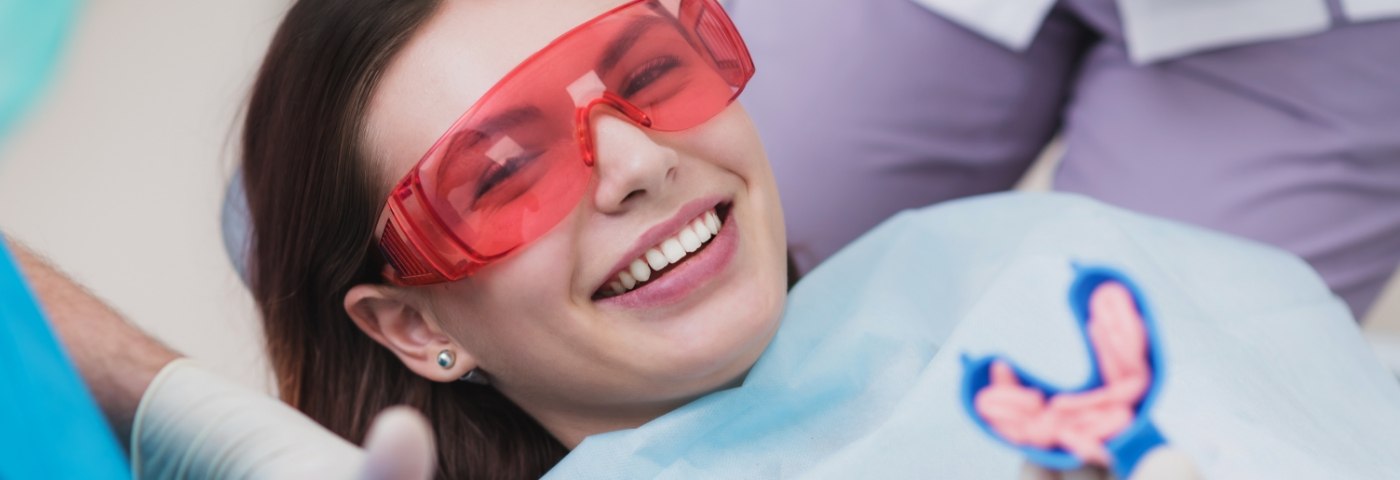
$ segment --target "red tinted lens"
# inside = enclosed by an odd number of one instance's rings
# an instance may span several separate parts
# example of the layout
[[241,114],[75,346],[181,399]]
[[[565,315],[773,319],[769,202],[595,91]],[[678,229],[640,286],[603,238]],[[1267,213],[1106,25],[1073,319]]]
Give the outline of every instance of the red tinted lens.
[[463,255],[474,262],[484,262],[507,253],[545,234],[573,209],[587,189],[591,177],[575,132],[579,111],[607,92],[645,113],[657,130],[681,130],[701,124],[724,109],[743,87],[753,69],[741,40],[714,0],[649,0],[630,3],[572,30],[518,67],[484,96],[435,145],[417,167],[416,181],[435,219],[412,218],[412,222],[436,221],[435,230],[449,231],[464,249]]

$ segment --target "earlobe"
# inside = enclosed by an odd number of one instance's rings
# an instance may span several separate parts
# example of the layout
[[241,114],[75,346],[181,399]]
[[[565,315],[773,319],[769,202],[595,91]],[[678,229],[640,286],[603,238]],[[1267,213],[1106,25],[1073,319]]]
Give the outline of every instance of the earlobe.
[[[377,285],[356,285],[347,292],[343,306],[348,315],[363,332],[396,355],[405,366],[419,375],[430,380],[442,382],[455,381],[477,366],[470,354],[440,328],[429,315],[402,292],[392,287]],[[451,362],[443,362],[444,357],[451,357]]]

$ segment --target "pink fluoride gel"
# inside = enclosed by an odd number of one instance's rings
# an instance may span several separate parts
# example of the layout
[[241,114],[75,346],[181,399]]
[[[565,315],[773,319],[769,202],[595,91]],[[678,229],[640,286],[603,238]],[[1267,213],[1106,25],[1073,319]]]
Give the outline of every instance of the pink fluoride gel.
[[977,411],[994,431],[1012,443],[1041,448],[1062,448],[1089,464],[1109,467],[1109,459],[1104,443],[1126,429],[1134,419],[1134,408],[1144,395],[1151,383],[1147,336],[1143,320],[1128,289],[1117,282],[1105,282],[1096,288],[1090,298],[1087,331],[1103,381],[1101,386],[1081,392],[1057,394],[1046,399],[1038,390],[1024,386],[1010,366],[1000,361],[992,363],[990,384],[976,394],[974,404]]

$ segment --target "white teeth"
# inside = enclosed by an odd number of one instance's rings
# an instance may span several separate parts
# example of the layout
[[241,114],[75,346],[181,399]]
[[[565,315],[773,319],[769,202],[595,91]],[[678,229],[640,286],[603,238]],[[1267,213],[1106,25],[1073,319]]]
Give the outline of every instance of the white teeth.
[[679,243],[684,249],[686,253],[692,253],[699,249],[701,243],[698,237],[688,225],[683,227],[678,236]]
[[658,272],[683,259],[689,253],[696,252],[716,235],[722,225],[717,214],[711,210],[682,227],[674,237],[664,240],[657,246],[647,250],[642,257],[635,260],[604,287],[612,296],[625,293],[652,279],[654,270]]
[[699,242],[703,244],[711,239],[714,235],[709,230],[702,219],[698,219],[690,225],[691,230],[697,235]]
[[628,271],[635,280],[639,282],[644,282],[650,279],[651,273],[652,270],[648,264],[640,259],[633,261],[630,265]]
[[653,248],[647,251],[645,255],[645,259],[652,269],[658,271],[664,269],[669,263],[667,259],[660,250]]
[[686,253],[679,241],[674,238],[670,238],[663,242],[661,246],[662,252],[670,263],[675,263],[685,256]]

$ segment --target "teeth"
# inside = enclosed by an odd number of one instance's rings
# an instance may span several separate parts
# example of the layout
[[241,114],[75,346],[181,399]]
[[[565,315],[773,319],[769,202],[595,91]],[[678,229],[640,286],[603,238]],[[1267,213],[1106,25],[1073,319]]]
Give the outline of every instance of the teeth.
[[628,270],[632,277],[639,282],[644,282],[650,279],[652,270],[648,264],[642,260],[638,259],[633,261]]
[[679,261],[689,254],[697,251],[717,234],[721,227],[721,222],[715,210],[709,210],[684,227],[673,237],[665,240],[655,247],[647,250],[642,257],[635,260],[604,287],[610,295],[619,295],[635,288],[651,279],[654,272],[658,272]]
[[686,252],[677,239],[673,238],[664,241],[661,246],[662,248],[662,252],[668,261],[673,264],[677,262],[685,256]]
[[667,259],[660,250],[653,248],[647,251],[644,258],[651,268],[658,271],[665,268],[669,263]]
[[684,249],[685,253],[694,253],[701,245],[699,238],[689,226],[687,226],[681,230],[678,236],[679,243]]
[[703,244],[712,238],[713,234],[706,225],[703,219],[698,219],[689,226],[696,235],[697,235],[699,242]]

